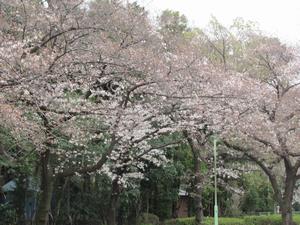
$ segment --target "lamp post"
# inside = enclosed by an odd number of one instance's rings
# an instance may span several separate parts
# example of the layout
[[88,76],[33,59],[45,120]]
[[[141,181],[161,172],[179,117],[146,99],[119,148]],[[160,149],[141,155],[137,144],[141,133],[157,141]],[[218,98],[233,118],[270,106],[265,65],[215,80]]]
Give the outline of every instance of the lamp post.
[[218,212],[217,195],[217,140],[215,137],[213,142],[214,144],[214,187],[215,191],[214,196],[215,194],[214,199],[215,200],[214,207],[214,225],[218,225]]

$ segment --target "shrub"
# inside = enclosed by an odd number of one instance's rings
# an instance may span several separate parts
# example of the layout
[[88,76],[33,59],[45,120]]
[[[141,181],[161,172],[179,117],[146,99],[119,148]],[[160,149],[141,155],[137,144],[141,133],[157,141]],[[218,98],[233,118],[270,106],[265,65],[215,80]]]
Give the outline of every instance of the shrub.
[[1,217],[0,221],[0,225],[4,225],[13,224],[15,223],[16,213],[15,209],[14,208],[11,204],[7,203],[5,204],[0,204],[0,213]]
[[147,213],[143,213],[139,216],[138,220],[138,224],[145,225],[159,225],[159,220],[158,216],[154,215],[156,214]]
[[184,218],[174,219],[168,220],[164,222],[164,225],[194,225],[195,223],[195,219],[192,217],[188,218]]
[[[219,218],[219,225],[281,225],[281,216],[279,215],[266,215],[262,216],[249,216],[238,218],[224,218],[226,217]],[[182,218],[169,220],[165,221],[164,225],[194,225],[195,221],[193,217],[189,218]],[[214,222],[213,218],[205,218],[203,224],[204,225],[212,225],[215,223]],[[294,224],[296,225],[300,225],[300,215],[294,215],[293,218],[296,223]]]
[[[281,216],[279,215],[266,215],[262,216],[248,216],[244,217],[245,225],[281,225],[282,223]],[[294,216],[294,221],[298,222],[293,224],[296,224],[294,225],[300,224],[299,216]]]
[[281,225],[281,218],[279,216],[275,215],[268,215],[264,216],[250,216],[244,217],[245,225]]
[[[219,218],[219,225],[244,225],[244,220],[240,218],[227,218],[223,217],[225,218]],[[214,223],[214,222],[213,218],[207,218],[207,219],[203,221],[205,222],[202,224],[207,225],[213,225]]]
[[[178,219],[174,219],[165,221],[164,225],[194,225],[195,223],[195,219],[193,218],[182,218]],[[240,218],[220,218],[219,221],[219,225],[244,225],[244,220]],[[213,225],[214,223],[213,218],[205,218],[203,224],[204,225]]]

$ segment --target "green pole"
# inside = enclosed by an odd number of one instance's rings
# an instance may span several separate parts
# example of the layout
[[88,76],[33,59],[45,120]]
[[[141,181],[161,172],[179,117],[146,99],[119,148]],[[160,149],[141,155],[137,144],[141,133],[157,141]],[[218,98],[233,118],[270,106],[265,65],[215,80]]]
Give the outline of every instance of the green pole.
[[218,225],[218,212],[217,195],[217,140],[218,139],[214,138],[214,187],[215,191],[214,195],[215,193],[214,200],[215,200],[214,207],[214,225]]

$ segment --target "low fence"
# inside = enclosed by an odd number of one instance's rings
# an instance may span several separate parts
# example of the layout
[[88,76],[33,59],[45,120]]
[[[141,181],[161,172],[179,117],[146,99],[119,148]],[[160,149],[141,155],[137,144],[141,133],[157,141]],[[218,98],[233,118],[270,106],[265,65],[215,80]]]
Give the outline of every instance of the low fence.
[[[250,215],[256,216],[269,215],[280,214],[280,212],[276,212],[272,211],[273,212],[269,211],[265,211],[267,212],[251,212],[244,215],[242,216],[248,216],[246,215],[250,216],[248,215],[252,216]],[[293,211],[293,214],[300,214],[300,211]]]

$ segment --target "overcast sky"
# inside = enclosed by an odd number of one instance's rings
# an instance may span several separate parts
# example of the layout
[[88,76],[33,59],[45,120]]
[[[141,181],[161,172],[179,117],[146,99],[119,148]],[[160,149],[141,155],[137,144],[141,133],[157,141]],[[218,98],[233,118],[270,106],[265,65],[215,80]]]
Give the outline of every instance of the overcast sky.
[[204,27],[208,22],[212,14],[223,24],[230,25],[235,17],[241,17],[247,20],[258,22],[260,28],[269,34],[277,36],[285,42],[294,43],[300,43],[300,0],[138,0],[139,3],[143,5],[155,15],[159,14],[163,9],[170,9],[179,11],[187,16],[192,26]]

